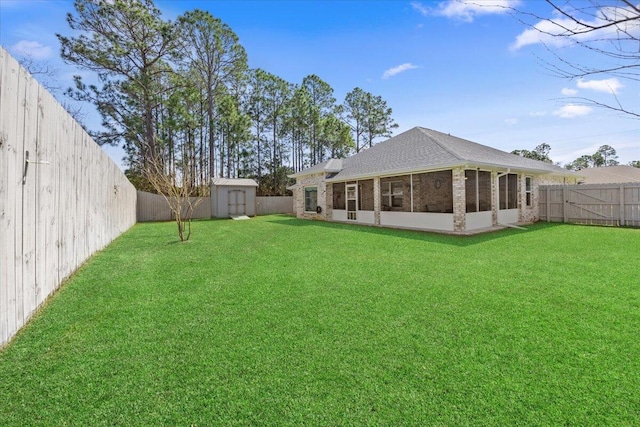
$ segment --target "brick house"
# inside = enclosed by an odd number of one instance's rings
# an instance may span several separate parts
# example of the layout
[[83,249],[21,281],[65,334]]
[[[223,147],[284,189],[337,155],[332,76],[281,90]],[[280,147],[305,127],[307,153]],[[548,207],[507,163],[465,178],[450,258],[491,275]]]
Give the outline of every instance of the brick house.
[[529,223],[538,221],[538,186],[542,184],[575,184],[579,176],[558,166],[522,157],[422,127],[416,127],[345,159],[331,159],[289,176],[296,179],[296,184],[292,186],[295,214],[300,218],[367,224],[379,226],[453,232],[464,232],[508,224]]

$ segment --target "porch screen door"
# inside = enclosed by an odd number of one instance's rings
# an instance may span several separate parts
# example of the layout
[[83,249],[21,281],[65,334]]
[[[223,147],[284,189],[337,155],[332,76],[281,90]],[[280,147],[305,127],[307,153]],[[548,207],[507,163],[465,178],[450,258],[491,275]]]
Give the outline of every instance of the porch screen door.
[[357,209],[357,184],[347,184],[346,187],[346,193],[347,215],[347,219],[356,221]]

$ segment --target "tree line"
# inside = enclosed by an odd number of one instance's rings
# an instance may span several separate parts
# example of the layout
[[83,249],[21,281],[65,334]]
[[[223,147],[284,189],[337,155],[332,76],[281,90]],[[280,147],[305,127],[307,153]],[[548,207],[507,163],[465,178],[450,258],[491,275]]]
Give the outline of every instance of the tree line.
[[[603,145],[598,148],[594,154],[590,155],[583,155],[571,162],[564,165],[565,169],[577,171],[587,168],[613,166],[619,165],[617,151],[611,145]],[[549,156],[551,149],[550,145],[546,143],[541,143],[532,150],[521,149],[512,151],[511,153],[524,157],[549,163],[554,163]],[[633,160],[627,164],[640,169],[640,160]]]
[[61,45],[61,56],[66,62],[96,73],[98,84],[87,83],[79,76],[74,77],[76,86],[66,92],[72,99],[94,103],[102,119],[103,130],[91,133],[99,144],[123,144],[128,177],[140,189],[158,191],[149,178],[150,173],[164,175],[170,185],[190,188],[189,193],[205,194],[213,177],[248,177],[257,179],[260,194],[283,195],[289,182],[288,175],[333,157],[344,157],[374,144],[378,138],[389,137],[397,125],[391,117],[392,111],[381,97],[357,88],[348,93],[341,105],[336,101],[332,87],[315,74],[308,75],[298,83],[291,83],[265,70],[248,68],[247,55],[237,36],[229,26],[206,11],[194,10],[185,13],[172,22],[164,19],[152,0],[75,0],[75,13],[69,13],[66,19],[75,36],[57,35]]

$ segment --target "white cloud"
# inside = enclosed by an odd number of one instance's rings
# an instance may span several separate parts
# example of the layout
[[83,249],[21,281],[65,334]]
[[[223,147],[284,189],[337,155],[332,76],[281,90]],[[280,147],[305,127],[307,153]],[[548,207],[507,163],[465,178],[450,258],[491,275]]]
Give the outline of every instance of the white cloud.
[[387,79],[400,73],[407,71],[407,70],[419,68],[418,66],[411,63],[405,63],[395,67],[385,70],[382,76],[382,79]]
[[[593,20],[585,20],[581,23],[564,16],[553,18],[542,20],[518,35],[514,43],[510,46],[512,50],[517,50],[525,46],[541,43],[549,46],[558,47],[566,46],[576,42],[603,40],[610,38],[618,39],[621,34],[636,37],[640,35],[640,27],[635,19],[624,22],[624,17],[634,17],[638,14],[630,8],[615,6],[608,6],[593,11]],[[610,25],[612,17],[616,17],[614,19],[623,21],[617,25]],[[579,11],[567,11],[578,17]],[[593,28],[601,28],[597,30],[590,30]]]
[[531,112],[530,111],[529,116],[534,117],[542,117],[547,115],[547,111],[538,111],[534,112]]
[[415,1],[414,1],[410,3],[410,4],[414,10],[418,11],[421,15],[426,16],[430,15],[429,14],[429,10],[422,3]]
[[516,118],[508,118],[504,120],[505,124],[510,125],[516,125],[518,123],[518,119]]
[[609,78],[611,79],[595,80],[586,81],[582,79],[578,80],[577,87],[583,89],[587,89],[599,92],[604,92],[609,93],[618,94],[618,90],[625,86],[616,78]]
[[466,22],[472,22],[475,16],[481,15],[498,14],[508,13],[516,6],[520,4],[520,0],[449,0],[439,4],[438,9],[434,14],[450,18],[459,19]]
[[570,44],[570,40],[564,37],[557,36],[561,31],[560,27],[563,25],[569,25],[570,23],[569,19],[563,20],[558,20],[551,21],[542,21],[538,23],[532,28],[527,29],[517,36],[516,41],[510,46],[511,50],[517,50],[525,46],[540,43],[550,46],[560,47]]
[[563,88],[561,91],[562,95],[569,96],[573,96],[577,95],[578,91],[575,89],[567,88]]
[[21,40],[17,43],[11,47],[12,52],[18,55],[28,56],[34,59],[38,60],[45,59],[51,56],[52,52],[52,48],[50,46],[46,46],[36,41]]
[[592,108],[587,106],[581,105],[572,104],[568,104],[555,111],[554,110],[553,114],[561,118],[574,118],[584,116],[590,114]]

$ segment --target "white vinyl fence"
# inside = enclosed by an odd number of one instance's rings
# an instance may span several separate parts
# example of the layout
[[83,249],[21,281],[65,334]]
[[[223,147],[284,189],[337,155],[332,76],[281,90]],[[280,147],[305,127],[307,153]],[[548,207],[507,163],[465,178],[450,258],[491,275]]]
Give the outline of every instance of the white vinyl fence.
[[52,292],[91,255],[104,247],[135,223],[136,192],[119,168],[43,87],[0,46],[0,347],[8,342]]
[[[152,221],[164,221],[173,220],[174,216],[163,196],[141,191],[137,191],[137,221],[141,222]],[[264,215],[282,213],[293,213],[293,198],[290,196],[258,196],[256,199],[256,211],[257,215]],[[211,202],[210,197],[203,197],[193,212],[192,219],[204,219],[211,218]],[[195,202],[195,197],[191,199]]]

